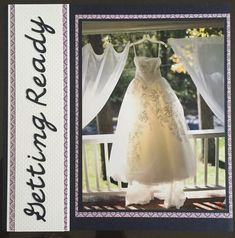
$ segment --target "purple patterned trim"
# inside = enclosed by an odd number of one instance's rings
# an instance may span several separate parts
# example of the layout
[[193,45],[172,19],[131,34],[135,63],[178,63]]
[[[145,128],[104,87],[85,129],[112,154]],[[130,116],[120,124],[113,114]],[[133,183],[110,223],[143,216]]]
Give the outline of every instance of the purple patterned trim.
[[16,75],[15,70],[15,5],[10,5],[10,101],[10,106],[9,104],[10,114],[10,149],[9,158],[10,162],[9,171],[10,169],[9,178],[10,182],[9,189],[9,230],[11,231],[15,231],[15,188],[16,166],[16,96],[15,98],[16,92],[16,86],[15,79]]
[[[133,217],[138,218],[158,218],[156,217],[165,218],[233,218],[233,208],[232,201],[233,203],[232,190],[232,145],[231,132],[232,134],[231,125],[231,64],[230,41],[231,37],[230,32],[230,14],[218,13],[213,14],[157,14],[147,15],[149,14],[141,15],[95,15],[91,14],[87,15],[83,15],[83,14],[75,16],[75,213],[75,217],[122,217],[129,218]],[[78,202],[80,194],[78,180],[79,182],[79,132],[80,128],[79,127],[79,21],[82,20],[92,19],[97,20],[107,20],[114,19],[118,20],[133,19],[131,20],[138,19],[186,19],[197,18],[226,18],[227,24],[227,40],[226,38],[227,46],[227,109],[228,127],[227,126],[228,137],[228,192],[227,196],[229,204],[228,212],[223,212],[219,213],[213,212],[175,212],[105,212],[87,212],[79,211],[79,202]]]
[[79,18],[77,14],[75,17],[75,217],[78,217],[80,213],[79,213],[78,209],[79,191],[78,180],[79,182],[79,173],[78,175],[79,167],[79,126],[78,128],[79,122],[79,22]]
[[231,47],[230,43],[231,37],[230,14],[227,14],[227,37],[226,41],[227,45],[227,73],[226,71],[227,77],[227,128],[228,134],[227,132],[228,150],[228,176],[228,192],[229,210],[232,214],[233,208],[232,183],[232,127],[231,114],[232,116],[231,107]]
[[126,211],[120,212],[115,212],[111,211],[113,212],[79,212],[77,217],[98,217],[113,218],[111,217],[124,218],[211,218],[215,219],[228,218],[232,218],[232,214],[228,213],[219,213],[211,212],[213,213],[205,212],[207,213],[197,212],[199,213],[193,212],[146,212],[134,212],[136,211],[130,212],[124,212]]
[[64,86],[64,231],[68,231],[69,230],[68,225],[68,39],[67,35],[68,33],[67,26],[68,28],[68,23],[67,19],[68,15],[67,5],[63,4],[62,10],[63,18],[63,66]]
[[110,19],[121,20],[129,20],[127,19],[136,20],[134,19],[138,20],[143,19],[141,20],[150,19],[183,19],[202,18],[227,18],[228,14],[222,13],[216,13],[214,14],[150,14],[152,15],[146,14],[126,15],[122,14],[118,14],[114,15],[110,14],[100,14],[102,15],[88,14],[89,15],[84,14],[76,15],[75,18],[77,17],[79,21],[80,20],[94,19],[97,20],[106,20]]

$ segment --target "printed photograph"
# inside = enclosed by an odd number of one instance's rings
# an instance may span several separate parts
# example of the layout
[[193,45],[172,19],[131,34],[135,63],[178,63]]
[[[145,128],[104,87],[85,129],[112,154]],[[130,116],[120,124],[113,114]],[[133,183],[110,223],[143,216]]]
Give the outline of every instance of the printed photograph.
[[168,212],[225,212],[228,208],[226,196],[228,163],[227,158],[226,98],[227,82],[225,69],[226,65],[225,43],[226,37],[225,18],[216,18],[167,19],[123,20],[82,20],[79,45],[81,54],[82,69],[80,73],[82,101],[82,153],[80,166],[82,167],[82,211],[110,211],[149,212],[153,211]]

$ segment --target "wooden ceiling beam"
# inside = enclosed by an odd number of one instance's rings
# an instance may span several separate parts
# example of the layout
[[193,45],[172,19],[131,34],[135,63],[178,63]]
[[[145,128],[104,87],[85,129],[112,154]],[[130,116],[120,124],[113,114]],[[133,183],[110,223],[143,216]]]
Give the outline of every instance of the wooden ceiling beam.
[[134,32],[145,32],[158,31],[175,30],[179,30],[191,28],[208,27],[220,27],[220,28],[224,27],[224,19],[196,19],[191,20],[191,19],[187,20],[157,20],[153,21],[145,20],[134,21],[130,20],[122,21],[117,21],[119,20],[113,21],[108,20],[106,21],[99,21],[93,20],[87,21],[82,21],[82,35],[101,34],[115,33]]

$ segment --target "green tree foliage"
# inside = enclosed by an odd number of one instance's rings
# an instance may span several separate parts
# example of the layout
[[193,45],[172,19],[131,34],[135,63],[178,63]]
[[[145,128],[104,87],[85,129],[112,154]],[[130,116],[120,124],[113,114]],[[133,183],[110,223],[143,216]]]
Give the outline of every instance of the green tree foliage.
[[[149,57],[160,57],[162,62],[161,69],[162,76],[166,78],[176,93],[182,104],[187,115],[188,114],[197,114],[196,89],[191,79],[188,74],[182,73],[177,73],[171,70],[171,67],[174,63],[171,57],[174,53],[170,47],[166,48],[163,46],[149,42],[144,43],[135,46],[137,55],[143,55]],[[163,31],[155,32],[127,33],[111,34],[102,36],[104,48],[108,42],[112,43],[116,51],[121,52],[124,48],[128,41],[133,42],[140,40],[143,36],[143,34],[149,34],[151,38],[167,42],[168,38],[174,37],[177,38],[183,38],[186,34],[186,30],[179,30],[175,31]],[[126,65],[119,81],[110,98],[114,112],[115,116],[117,116],[124,95],[128,85],[135,75],[134,54],[133,48],[131,48],[127,60]]]
[[[189,75],[183,70],[174,69],[177,60],[171,47],[166,48],[157,44],[153,44],[148,42],[134,46],[136,47],[137,55],[151,57],[160,57],[162,62],[161,69],[161,74],[168,81],[175,92],[184,108],[185,114],[197,114],[197,95],[196,88]],[[116,52],[122,52],[125,46],[129,41],[134,42],[143,38],[143,34],[149,34],[151,38],[154,38],[166,42],[169,38],[200,37],[205,37],[215,35],[223,35],[223,29],[217,28],[197,28],[192,29],[163,31],[153,32],[155,31],[147,32],[119,33],[111,34],[105,34],[101,35],[104,49],[108,43],[112,43]],[[130,49],[126,64],[123,73],[109,100],[110,100],[112,106],[113,116],[117,117],[121,104],[127,88],[130,82],[135,77],[134,52],[132,47]],[[88,42],[88,37],[83,36],[83,46]],[[160,51],[158,47],[161,47]]]

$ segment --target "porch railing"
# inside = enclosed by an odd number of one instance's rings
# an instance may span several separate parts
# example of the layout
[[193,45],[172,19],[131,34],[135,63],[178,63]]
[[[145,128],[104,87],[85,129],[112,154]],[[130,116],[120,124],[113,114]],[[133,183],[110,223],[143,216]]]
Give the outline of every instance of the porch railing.
[[[203,190],[218,189],[224,189],[225,172],[224,169],[222,175],[222,185],[220,181],[221,180],[220,175],[221,170],[219,167],[219,160],[222,153],[222,161],[225,157],[224,144],[224,132],[221,130],[212,130],[195,130],[189,131],[193,145],[196,157],[197,174],[194,178],[189,181],[185,180],[185,191]],[[115,193],[120,192],[124,190],[120,183],[116,186],[111,183],[110,179],[107,175],[107,181],[104,182],[102,178],[101,173],[100,145],[103,144],[104,146],[104,151],[105,165],[106,167],[108,162],[109,156],[108,145],[113,143],[114,134],[104,134],[100,135],[84,135],[82,138],[82,161],[83,169],[82,167],[83,179],[83,192],[86,193],[106,193],[104,192]],[[210,138],[214,138],[215,142],[215,156],[214,161],[213,172],[211,172],[212,168],[209,166],[208,159],[208,142]],[[202,151],[203,153],[203,160],[198,159]],[[90,184],[93,183],[93,186]],[[106,169],[107,172],[107,166]]]

